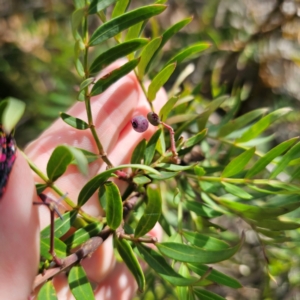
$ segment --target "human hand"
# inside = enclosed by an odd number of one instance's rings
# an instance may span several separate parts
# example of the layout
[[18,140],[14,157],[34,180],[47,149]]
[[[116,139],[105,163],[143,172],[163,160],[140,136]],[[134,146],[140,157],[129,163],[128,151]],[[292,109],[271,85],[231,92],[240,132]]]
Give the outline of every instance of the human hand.
[[[17,157],[9,178],[6,191],[0,203],[0,241],[1,245],[0,256],[0,299],[25,299],[32,291],[32,284],[38,268],[39,254],[39,231],[49,224],[49,211],[47,207],[41,206],[36,207],[31,203],[38,201],[36,196],[34,182],[40,182],[39,178],[33,176],[27,163],[21,153],[17,153]],[[138,142],[144,138],[148,139],[156,128],[150,125],[147,131],[141,134],[134,131],[130,123],[133,116],[140,114],[146,116],[150,109],[148,104],[140,89],[134,74],[129,74],[121,79],[102,94],[91,99],[93,117],[99,138],[112,163],[116,166],[130,161],[131,154]],[[130,299],[136,291],[136,283],[124,264],[116,263],[113,252],[112,239],[109,238],[95,251],[91,258],[84,259],[82,263],[90,280],[95,284],[95,299]],[[62,120],[58,120],[35,141],[30,144],[25,151],[28,156],[38,167],[42,172],[46,173],[46,166],[49,158],[55,147],[61,144],[66,144],[85,149],[92,152],[97,152],[94,140],[89,131],[80,131],[66,125]],[[68,196],[75,202],[81,189],[87,181],[100,172],[105,170],[106,166],[100,159],[90,164],[88,177],[83,176],[75,166],[70,166],[64,175],[56,181],[56,185],[62,190],[68,192]],[[60,274],[53,282],[59,299],[74,299],[68,287],[66,275]],[[95,217],[104,214],[95,195],[82,207],[85,212]],[[78,102],[67,112],[71,115],[81,119],[86,120],[84,103]],[[165,92],[159,91],[154,110],[159,111],[166,100]],[[126,183],[117,181],[120,191],[124,190]],[[58,198],[51,191],[46,190],[46,194],[52,198]],[[160,235],[160,229],[155,229],[153,234]],[[110,69],[116,68],[115,64]]]

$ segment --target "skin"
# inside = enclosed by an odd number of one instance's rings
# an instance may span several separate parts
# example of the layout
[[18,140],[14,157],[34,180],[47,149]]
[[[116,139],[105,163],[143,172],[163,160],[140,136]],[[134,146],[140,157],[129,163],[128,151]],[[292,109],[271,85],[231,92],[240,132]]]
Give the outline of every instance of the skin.
[[[21,153],[17,152],[17,157],[9,177],[6,191],[0,202],[0,254],[0,299],[26,299],[32,292],[32,284],[37,273],[39,258],[39,231],[49,224],[49,212],[46,207],[31,205],[35,201],[39,201],[35,192],[34,182],[42,182],[33,174]],[[132,129],[130,121],[134,115],[146,115],[151,110],[134,75],[131,73],[121,79],[102,94],[92,98],[91,103],[94,122],[101,142],[111,161],[114,165],[129,163],[132,152],[137,144],[144,138],[149,139],[156,129],[151,123],[145,133],[138,133]],[[135,281],[125,265],[116,261],[113,253],[112,238],[108,238],[94,253],[91,257],[81,261],[90,280],[93,284],[96,299],[118,299],[122,300],[131,299],[136,292],[137,288]],[[55,123],[25,149],[25,153],[38,167],[45,174],[47,162],[54,148],[62,143],[85,149],[92,152],[97,152],[95,143],[89,131],[76,130],[58,119]],[[70,166],[62,177],[57,180],[55,184],[63,191],[68,192],[68,196],[75,202],[81,189],[87,181],[100,172],[106,169],[106,164],[99,160],[90,164],[88,176],[83,176],[75,166]],[[63,273],[53,280],[58,298],[62,300],[73,299],[67,284],[67,278]],[[104,214],[95,195],[83,206],[84,211],[96,217]],[[83,103],[77,102],[67,113],[75,117],[86,120],[85,108]],[[165,92],[160,91],[155,102],[155,111],[158,112],[167,99]],[[150,234],[157,237],[161,236],[161,230],[157,225]],[[59,199],[52,191],[46,189],[46,194],[54,199]],[[125,183],[117,180],[121,193],[126,187]],[[119,66],[120,61],[107,69],[104,74]]]

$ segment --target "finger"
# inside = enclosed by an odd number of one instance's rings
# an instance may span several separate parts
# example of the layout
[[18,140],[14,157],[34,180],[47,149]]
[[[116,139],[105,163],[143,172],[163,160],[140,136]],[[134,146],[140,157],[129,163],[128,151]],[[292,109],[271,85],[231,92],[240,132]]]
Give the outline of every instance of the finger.
[[31,294],[32,284],[38,268],[39,254],[39,224],[37,210],[33,203],[36,199],[36,195],[33,178],[29,166],[21,154],[17,152],[17,156],[8,180],[6,191],[0,202],[0,243],[1,247],[0,264],[0,299],[22,299]]

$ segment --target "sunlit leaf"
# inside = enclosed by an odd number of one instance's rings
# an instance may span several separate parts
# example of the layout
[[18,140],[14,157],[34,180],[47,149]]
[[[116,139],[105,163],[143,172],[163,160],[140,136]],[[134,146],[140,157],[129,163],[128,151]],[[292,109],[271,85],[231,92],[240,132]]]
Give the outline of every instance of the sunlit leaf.
[[90,198],[97,190],[100,186],[102,184],[116,171],[121,169],[128,168],[140,169],[159,175],[160,173],[154,169],[150,167],[145,165],[135,164],[126,164],[124,165],[120,165],[120,166],[109,169],[97,175],[93,178],[87,182],[80,192],[78,198],[78,205],[79,207],[86,203]]
[[[216,270],[212,269],[206,279],[222,285],[228,286],[232,288],[241,288],[242,286],[237,280],[222,273]],[[193,264],[188,264],[188,266],[192,271],[201,276],[203,276],[209,269],[209,267],[205,265]]]
[[151,179],[146,176],[136,176],[133,178],[133,182],[139,185],[143,185],[151,182]]
[[134,51],[144,46],[148,41],[147,39],[143,39],[139,38],[141,39],[134,39],[117,45],[102,53],[95,59],[91,65],[89,70],[91,74],[94,74],[102,70],[102,69],[118,59],[124,57]]
[[248,193],[243,189],[236,185],[231,184],[226,182],[222,182],[222,184],[225,188],[226,191],[231,194],[239,198],[248,200],[253,198],[251,194]]
[[112,18],[116,18],[118,16],[122,15],[126,10],[130,2],[130,0],[124,0],[120,1],[116,1],[118,2],[116,3],[112,12]]
[[160,217],[162,208],[162,203],[159,186],[154,185],[148,185],[147,188],[147,205],[144,212],[143,216],[140,219],[136,227],[134,236],[137,238],[142,236],[146,234],[153,228]]
[[184,166],[178,165],[167,163],[161,163],[156,165],[157,168],[162,168],[169,171],[173,171],[177,172],[181,171],[188,170],[194,167],[193,165],[188,166]]
[[60,113],[60,116],[65,123],[73,127],[74,128],[81,130],[84,130],[89,128],[89,125],[84,121],[78,118],[76,118],[65,113]]
[[137,246],[138,250],[142,257],[149,266],[157,273],[163,278],[169,282],[174,285],[183,286],[191,285],[192,284],[198,280],[197,278],[186,278],[177,273],[166,261],[159,253],[149,248],[142,245],[142,244],[138,243]]
[[281,108],[264,117],[253,125],[245,132],[243,133],[241,137],[236,140],[237,143],[244,143],[252,139],[253,139],[259,135],[275,122],[277,120],[291,111],[291,108]]
[[280,173],[288,166],[289,162],[293,160],[295,157],[299,157],[300,149],[300,143],[298,143],[292,147],[283,157],[275,168],[272,172],[270,176],[270,178],[274,178]]
[[121,78],[130,72],[138,65],[139,61],[139,59],[135,59],[114,70],[102,77],[96,82],[91,91],[91,96],[94,96],[102,93],[114,83]]
[[[59,238],[65,234],[71,227],[76,217],[77,213],[76,211],[70,211],[72,212],[68,212],[62,215],[62,220],[61,218],[57,218],[54,223],[54,236],[58,238]],[[40,237],[42,238],[46,238],[50,237],[50,225],[47,226],[47,227],[43,229],[40,233]]]
[[230,248],[224,249],[217,251],[207,251],[202,249],[198,247],[182,244],[170,242],[161,243],[157,243],[156,245],[160,252],[168,257],[178,261],[184,262],[205,264],[214,263],[228,259],[236,253],[239,249],[244,239],[244,234],[241,240],[236,246]]
[[55,289],[53,285],[52,281],[49,281],[44,284],[43,285],[39,291],[37,296],[37,300],[56,300],[58,299],[56,293]]
[[[65,258],[67,255],[67,247],[64,242],[59,239],[55,237],[54,238],[54,248],[56,256],[60,258]],[[49,254],[50,244],[50,238],[42,238],[40,241],[40,255],[44,258],[50,260],[52,260],[52,257],[50,253]]]
[[[297,137],[286,141],[278,145],[272,149],[262,157],[254,164],[252,168],[250,168],[246,175],[246,178],[250,178],[252,177],[261,171],[270,163],[277,157],[280,155],[292,146],[295,142],[299,140],[299,138]],[[284,169],[286,165],[282,168],[282,170]]]
[[156,37],[158,38],[153,39],[145,46],[140,55],[141,58],[140,63],[138,67],[138,75],[141,80],[143,78],[145,74],[145,70],[151,58],[155,52],[158,48],[160,44],[162,39],[161,37]]
[[85,79],[80,85],[80,91],[84,90],[84,89],[90,85],[90,84],[94,82],[95,78],[93,77],[92,77]]
[[116,246],[119,253],[125,263],[135,278],[140,292],[143,292],[145,287],[145,281],[144,274],[138,261],[129,243],[125,240],[116,238],[115,241]]
[[73,266],[70,271],[68,277],[68,282],[72,293],[76,300],[91,300],[95,299],[93,291],[85,272],[82,266],[78,265],[77,266]]
[[76,248],[78,246],[82,244],[92,237],[95,236],[100,233],[103,228],[103,225],[99,223],[91,223],[86,226],[77,230],[64,241],[67,246],[68,249]]
[[250,148],[232,160],[230,162],[225,168],[222,174],[222,177],[231,177],[237,174],[243,170],[253,156],[255,152],[255,148]]
[[148,6],[141,7],[131,11],[123,14],[108,21],[102,25],[97,29],[95,31],[92,35],[89,42],[89,46],[94,46],[101,43],[133,25],[140,22],[145,20],[162,12],[166,9],[166,6],[164,5],[153,4]]
[[298,229],[300,226],[300,224],[295,222],[287,222],[281,221],[278,219],[261,219],[257,221],[253,221],[255,225],[255,226],[265,228],[271,230],[280,230],[278,231],[287,230],[291,230]]
[[174,106],[178,100],[178,97],[174,96],[175,97],[171,97],[164,105],[161,109],[159,113],[159,116],[162,121],[165,121],[167,118],[169,114],[172,110]]
[[110,5],[117,1],[118,0],[92,0],[92,1],[89,7],[88,14],[94,14],[100,11],[105,9],[106,8]]
[[85,10],[85,8],[83,7],[76,10],[72,13],[71,21],[72,27],[72,32],[75,39],[77,38],[77,30],[80,25],[82,22],[84,16]]
[[21,118],[25,110],[25,103],[19,100],[12,97],[10,97],[5,99],[5,107],[3,108],[2,117],[1,119],[3,127],[6,133],[10,133],[15,127]]
[[176,67],[176,63],[171,63],[168,65],[157,74],[153,79],[150,84],[148,88],[148,98],[151,102],[152,101],[156,98],[156,95],[159,90],[167,81],[170,77],[174,71]]
[[197,54],[207,49],[211,46],[211,44],[207,42],[201,42],[193,45],[190,45],[186,48],[181,51],[169,60],[166,64],[167,65],[168,65],[175,62],[178,64],[180,64],[180,63],[188,58],[193,57]]

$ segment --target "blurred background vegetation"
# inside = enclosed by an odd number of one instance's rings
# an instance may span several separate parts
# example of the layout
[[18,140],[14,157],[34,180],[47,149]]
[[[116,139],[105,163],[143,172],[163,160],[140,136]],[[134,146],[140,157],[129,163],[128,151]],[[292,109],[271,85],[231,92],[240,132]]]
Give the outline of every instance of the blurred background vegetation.
[[[232,94],[241,93],[242,103],[237,112],[237,116],[259,107],[268,107],[272,110],[284,106],[291,106],[295,110],[285,119],[273,127],[274,139],[271,141],[272,145],[298,135],[299,120],[300,80],[300,51],[299,46],[300,30],[300,1],[292,0],[170,0],[168,10],[155,21],[151,21],[146,31],[150,36],[159,34],[171,25],[186,17],[193,16],[193,21],[165,46],[165,55],[159,58],[157,64],[162,65],[176,51],[182,47],[200,41],[210,41],[213,46],[200,57],[177,69],[173,82],[186,66],[186,72],[195,69],[180,88],[189,87],[198,98],[207,101],[223,94]],[[71,31],[70,18],[74,8],[72,0],[61,1],[55,0],[0,0],[0,100],[10,97],[17,98],[27,103],[26,112],[16,132],[16,139],[21,147],[33,139],[55,119],[60,111],[64,111],[77,99],[79,79],[73,63],[73,55],[74,42]],[[267,273],[266,266],[261,247],[250,241],[235,257],[238,267],[231,267],[232,275],[240,280],[245,288],[233,291],[213,286],[214,291],[230,299],[300,299],[299,250],[295,244],[290,248],[277,252],[272,258],[271,270],[276,276],[277,282],[271,280]],[[226,114],[226,108],[222,107],[214,117],[219,119]],[[134,1],[130,4],[132,8],[138,5],[152,3],[152,1]],[[91,23],[91,28],[100,22],[95,18]]]

